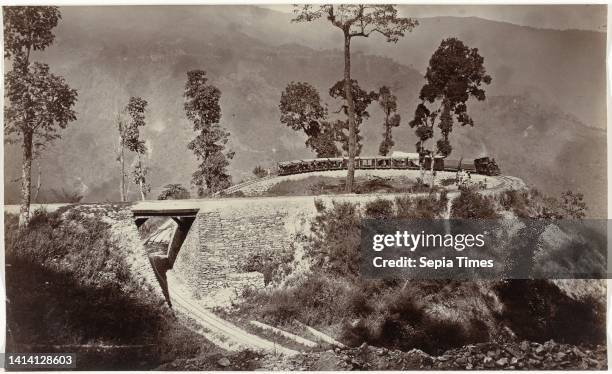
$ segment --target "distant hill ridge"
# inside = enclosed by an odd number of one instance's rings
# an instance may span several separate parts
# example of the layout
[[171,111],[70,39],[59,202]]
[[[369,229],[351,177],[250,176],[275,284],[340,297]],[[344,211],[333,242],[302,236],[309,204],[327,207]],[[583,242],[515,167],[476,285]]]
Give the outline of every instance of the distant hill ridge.
[[[308,81],[315,85],[333,110],[340,104],[329,99],[327,89],[342,77],[341,36],[332,27],[289,23],[292,15],[250,6],[148,7],[61,7],[63,18],[56,30],[57,38],[53,46],[34,58],[49,62],[53,71],[64,76],[79,92],[78,119],[44,155],[41,196],[62,188],[82,191],[86,201],[118,200],[118,166],[115,162],[116,132],[113,120],[119,107],[132,95],[143,96],[150,104],[145,135],[148,141],[152,183],[155,188],[170,183],[188,184],[196,162],[186,146],[193,133],[184,115],[182,94],[187,70],[198,68],[206,69],[212,82],[222,90],[222,124],[231,131],[231,148],[237,152],[230,169],[235,183],[248,176],[256,165],[270,166],[278,160],[313,157],[305,147],[303,136],[279,124],[278,104],[281,92],[289,81]],[[475,18],[439,17],[421,19],[420,25],[395,45],[374,37],[354,42],[353,75],[364,88],[373,90],[386,83],[398,96],[402,125],[393,133],[397,150],[413,151],[416,139],[407,124],[414,112],[428,59],[443,38],[454,35],[479,50],[494,81],[487,89],[488,100],[469,107],[477,123],[473,129],[456,129],[452,139],[456,155],[486,151],[496,157],[501,166],[542,189],[553,191],[561,187],[580,189],[591,196],[591,202],[601,201],[591,182],[583,187],[584,180],[577,175],[554,174],[560,168],[588,173],[598,181],[605,177],[605,131],[605,106],[605,34],[599,32],[543,30]],[[11,181],[19,177],[20,149],[13,146],[6,146],[5,201],[18,202],[19,184]],[[375,104],[370,109],[372,116],[363,126],[364,153],[374,154],[382,134],[382,115]],[[524,131],[532,125],[539,137],[524,139]]]

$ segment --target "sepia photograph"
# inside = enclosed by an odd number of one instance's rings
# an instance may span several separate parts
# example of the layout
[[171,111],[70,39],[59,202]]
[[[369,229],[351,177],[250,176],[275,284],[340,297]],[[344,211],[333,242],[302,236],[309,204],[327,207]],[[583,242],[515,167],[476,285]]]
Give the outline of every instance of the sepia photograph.
[[607,4],[358,4],[283,4],[97,5],[77,2],[2,5],[3,39],[3,291],[1,360],[4,370],[165,371],[608,370],[607,333],[608,225]]

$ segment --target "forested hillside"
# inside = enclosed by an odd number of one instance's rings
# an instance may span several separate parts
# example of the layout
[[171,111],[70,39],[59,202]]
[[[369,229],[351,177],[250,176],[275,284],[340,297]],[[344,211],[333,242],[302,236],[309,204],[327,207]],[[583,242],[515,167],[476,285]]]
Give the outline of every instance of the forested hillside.
[[[78,191],[86,201],[119,200],[119,175],[116,157],[117,132],[114,121],[118,110],[130,96],[141,96],[150,102],[144,135],[149,147],[150,180],[154,188],[169,183],[188,184],[196,162],[186,146],[193,132],[184,114],[182,95],[188,69],[205,69],[213,84],[221,90],[222,125],[231,132],[230,147],[237,153],[230,166],[234,183],[249,175],[256,165],[271,166],[278,160],[312,157],[301,135],[280,124],[278,106],[281,92],[290,81],[307,81],[315,85],[333,112],[341,105],[330,98],[327,91],[342,75],[341,38],[331,28],[289,23],[291,15],[254,7],[146,7],[137,12],[116,8],[61,8],[63,19],[56,31],[56,42],[35,59],[45,60],[78,91],[77,120],[43,155],[41,199],[58,199],[50,190]],[[407,124],[415,110],[423,73],[430,55],[443,37],[456,36],[479,50],[494,81],[487,90],[488,100],[470,107],[476,122],[474,129],[458,129],[453,157],[467,157],[486,153],[497,158],[504,172],[515,174],[543,190],[572,188],[584,192],[591,206],[602,205],[600,191],[604,191],[605,130],[595,130],[605,128],[605,34],[596,32],[542,30],[473,18],[440,17],[420,20],[421,25],[394,45],[373,37],[354,43],[353,75],[364,89],[376,90],[385,83],[397,94],[402,123],[394,132],[395,150],[413,151],[416,139]],[[20,152],[16,146],[8,146],[5,152],[6,202],[17,202]],[[374,154],[382,137],[382,115],[376,104],[371,106],[371,118],[363,124],[364,154]],[[585,186],[584,175],[592,178]],[[131,188],[135,198],[138,188]]]

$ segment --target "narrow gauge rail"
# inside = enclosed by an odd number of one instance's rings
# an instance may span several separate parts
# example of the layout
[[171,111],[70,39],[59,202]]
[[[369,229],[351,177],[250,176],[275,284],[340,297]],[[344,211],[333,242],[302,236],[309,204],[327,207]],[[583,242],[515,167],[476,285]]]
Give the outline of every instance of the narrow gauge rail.
[[[422,162],[424,168],[429,170],[431,166],[430,156],[426,156],[422,158],[407,156],[378,156],[374,157],[355,157],[355,169],[361,170],[368,169],[396,169],[419,170]],[[347,156],[337,158],[322,158],[298,160],[286,161],[278,163],[278,175],[288,175],[320,171],[343,170],[347,170],[348,160]],[[462,160],[447,159],[440,157],[434,157],[434,170],[439,171],[447,171],[454,172],[461,171],[492,176],[501,174],[499,167],[493,158],[484,157],[468,160]]]

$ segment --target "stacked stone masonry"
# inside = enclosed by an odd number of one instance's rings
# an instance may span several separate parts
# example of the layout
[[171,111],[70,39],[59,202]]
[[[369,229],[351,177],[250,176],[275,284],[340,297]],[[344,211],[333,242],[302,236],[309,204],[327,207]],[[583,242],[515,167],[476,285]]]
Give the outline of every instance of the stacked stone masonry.
[[[309,236],[309,225],[316,212],[314,196],[278,198],[221,199],[198,203],[199,213],[174,263],[173,272],[196,298],[211,306],[226,304],[230,299],[240,297],[244,288],[248,287],[263,288],[264,284],[263,274],[258,272],[247,272],[248,263],[254,254],[276,253],[291,247],[298,237]],[[349,201],[362,204],[380,197],[394,199],[392,195],[338,195],[318,198],[328,205],[335,201]],[[172,295],[172,284],[169,291]]]

